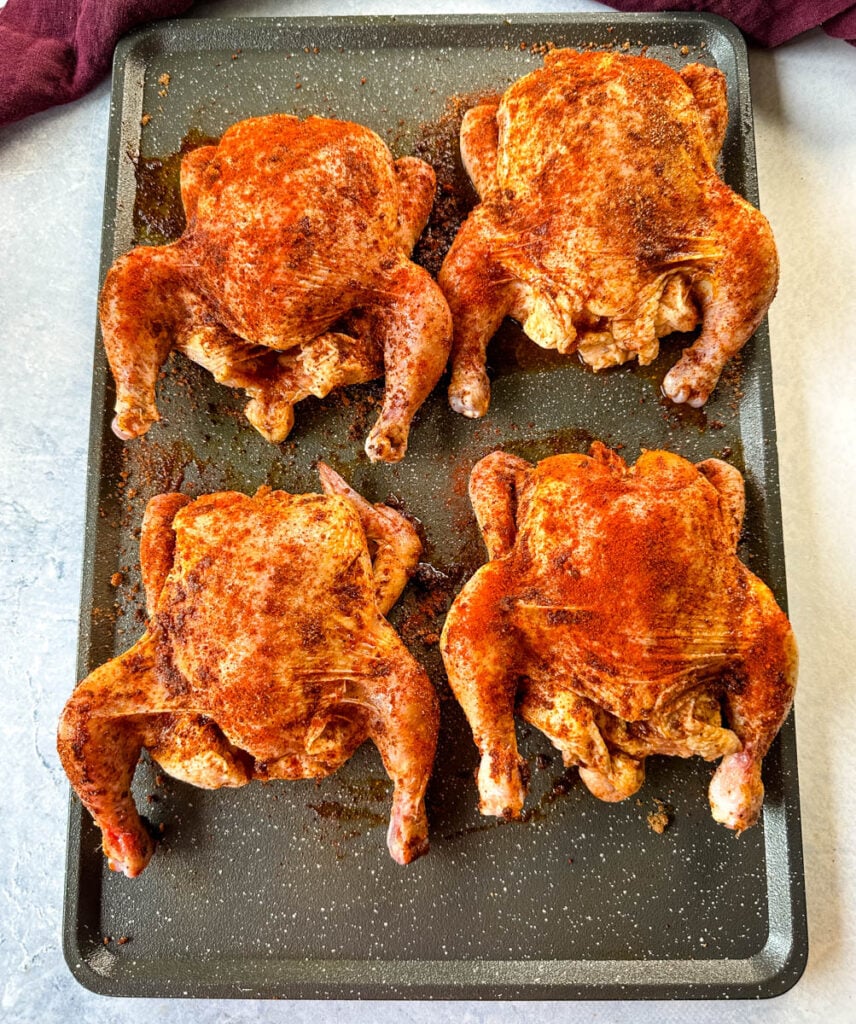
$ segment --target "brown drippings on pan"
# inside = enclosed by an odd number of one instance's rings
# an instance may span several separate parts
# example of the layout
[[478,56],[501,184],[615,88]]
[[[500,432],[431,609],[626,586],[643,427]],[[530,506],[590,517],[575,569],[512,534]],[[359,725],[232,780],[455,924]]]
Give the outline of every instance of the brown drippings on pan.
[[461,161],[459,141],[461,122],[466,111],[475,105],[500,98],[495,92],[478,92],[451,96],[447,100],[443,111],[437,119],[420,123],[412,153],[431,165],[435,170],[437,183],[435,203],[425,230],[416,245],[413,255],[414,260],[435,277],[461,225],[478,201],[478,196],[469,179]]
[[343,388],[337,388],[324,399],[329,404],[333,403],[349,409],[352,419],[348,427],[347,438],[349,442],[363,442],[378,414],[383,400],[383,381],[379,379],[365,384],[353,385]]
[[436,838],[445,841],[453,841],[471,835],[491,830],[498,827],[508,824],[504,819],[500,818],[484,819],[477,824],[471,825],[442,835]]
[[118,554],[120,563],[110,580],[116,591],[115,611],[128,642],[136,638],[146,622],[145,599],[141,583],[139,556],[140,527],[147,502],[154,495],[181,490],[194,494],[195,487],[188,485],[187,476],[201,466],[188,442],[180,438],[165,439],[147,436],[122,448],[114,476],[116,481],[113,507],[118,516],[116,524],[122,535]]
[[[309,802],[305,805],[316,814],[316,820],[326,839],[336,851],[336,860],[342,860],[346,854],[344,844],[374,829],[387,826],[389,817],[388,803],[391,797],[392,786],[387,779],[375,777],[352,781],[341,778],[337,781],[343,793],[343,800],[328,799],[317,802]],[[372,803],[379,805],[377,811],[366,805]]]
[[550,789],[531,807],[524,809],[519,819],[489,818],[438,837],[444,840],[454,840],[478,833],[509,825],[527,824],[547,820],[552,806],[566,798],[574,789],[577,776],[576,768],[565,770],[561,776],[557,778]]
[[501,446],[505,450],[524,459],[533,465],[551,456],[571,452],[587,453],[593,442],[597,440],[609,440],[609,438],[595,435],[584,427],[568,426],[553,431],[543,437],[515,440]]
[[552,369],[566,364],[568,357],[553,349],[545,349],[533,342],[524,332],[521,326],[516,320],[506,317],[490,343],[487,352],[487,366],[491,380],[518,372],[536,372]]
[[721,374],[717,389],[728,388],[730,392],[728,406],[731,411],[736,414],[739,409],[740,400],[745,396],[742,386],[743,368],[743,352],[738,352],[727,363]]
[[402,600],[402,612],[397,618],[396,627],[404,642],[410,646],[417,643],[433,648],[438,644],[446,614],[454,596],[467,574],[463,567],[448,573],[429,563],[423,562],[417,566],[407,594]]
[[[384,803],[391,799],[393,785],[387,776],[371,776],[363,778],[347,780],[346,788],[349,795],[353,800],[374,801]],[[386,823],[386,816],[382,823]]]
[[[319,818],[345,824],[356,825],[367,828],[371,828],[386,825],[388,820],[388,815],[375,813],[364,808],[352,806],[333,800],[328,800],[317,803],[308,803],[307,807],[315,812]],[[354,836],[360,832],[354,832]]]
[[136,192],[133,215],[134,239],[137,244],[163,245],[176,240],[184,231],[186,222],[179,187],[181,161],[185,154],[202,146],[216,144],[219,140],[192,127],[183,138],[179,150],[163,157],[138,157],[134,162],[136,182]]
[[129,474],[128,479],[134,481],[139,489],[149,496],[181,489],[187,468],[194,456],[193,449],[189,443],[178,438],[166,440],[145,438],[145,442],[127,447],[123,451],[123,462]]
[[573,791],[577,777],[576,767],[565,770],[561,776],[555,780],[551,788],[530,808],[524,809],[519,820],[524,823],[544,821],[549,815],[549,810],[552,806],[566,797]]

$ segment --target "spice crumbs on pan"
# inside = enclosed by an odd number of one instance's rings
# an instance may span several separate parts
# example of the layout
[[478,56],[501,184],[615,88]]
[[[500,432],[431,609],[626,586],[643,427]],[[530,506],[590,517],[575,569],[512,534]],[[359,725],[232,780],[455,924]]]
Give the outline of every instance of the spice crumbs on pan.
[[662,800],[655,798],[654,802],[656,806],[657,810],[649,813],[647,816],[647,822],[650,828],[657,834],[663,834],[670,823],[671,819],[667,811],[666,806]]

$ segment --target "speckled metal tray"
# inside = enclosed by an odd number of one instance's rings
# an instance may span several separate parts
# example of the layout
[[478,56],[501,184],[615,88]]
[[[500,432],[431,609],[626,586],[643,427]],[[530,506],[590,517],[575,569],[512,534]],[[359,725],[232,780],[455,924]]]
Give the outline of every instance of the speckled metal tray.
[[[500,445],[531,460],[603,439],[634,460],[641,447],[667,447],[695,460],[724,455],[746,472],[749,515],[741,554],[785,602],[785,588],[768,336],[764,326],[702,412],[676,408],[660,399],[658,383],[681,346],[673,338],[656,366],[592,374],[578,362],[536,349],[508,322],[490,348],[494,397],[488,417],[475,423],[450,412],[442,384],[417,417],[407,459],[396,466],[372,466],[362,453],[362,438],[375,413],[379,384],[298,406],[295,431],[283,446],[270,446],[243,421],[240,398],[177,355],[167,367],[158,397],[164,418],[144,439],[125,446],[110,434],[112,387],[99,338],[96,347],[79,676],[130,644],[143,628],[137,547],[143,504],[158,490],[254,489],[264,483],[294,491],[319,489],[312,463],[323,455],[372,501],[392,497],[425,524],[427,568],[412,582],[392,617],[416,656],[427,666],[442,696],[442,734],[429,798],[432,852],[405,870],[390,861],[384,843],[390,788],[371,744],[331,779],[206,792],[161,777],[145,758],[136,774],[135,795],[163,836],[157,854],[141,878],[131,881],[107,871],[96,830],[75,799],[71,803],[64,936],[67,961],[79,982],[100,993],[143,996],[501,998],[764,997],[787,990],[803,970],[807,951],[794,727],[791,718],[766,759],[764,821],[738,839],[710,819],[705,793],[712,768],[704,762],[652,758],[640,797],[612,806],[593,799],[540,734],[520,726],[521,746],[534,767],[526,820],[515,824],[478,817],[473,773],[477,752],[443,677],[435,639],[451,596],[484,557],[466,497],[467,472],[478,457]],[[417,257],[433,270],[472,197],[457,156],[456,121],[474,93],[500,89],[540,62],[544,44],[642,50],[675,66],[695,59],[718,64],[727,74],[731,114],[721,165],[728,183],[757,203],[747,61],[742,37],[725,21],[705,16],[508,16],[174,22],[146,29],[122,41],[116,53],[101,270],[136,241],[162,241],[181,228],[175,204],[178,159],[162,159],[242,118],[272,111],[331,114],[363,122],[385,137],[397,155],[418,152],[438,166],[442,197]],[[672,823],[661,836],[647,825],[656,798],[666,803]]]

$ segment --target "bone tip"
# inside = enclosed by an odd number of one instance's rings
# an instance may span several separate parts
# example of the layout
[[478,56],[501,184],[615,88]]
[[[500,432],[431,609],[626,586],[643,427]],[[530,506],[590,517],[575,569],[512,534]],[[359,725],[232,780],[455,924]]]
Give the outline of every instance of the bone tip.
[[387,437],[381,435],[376,437],[371,435],[366,441],[365,450],[368,457],[372,463],[394,463],[402,460],[407,450],[407,442],[395,443]]
[[476,402],[470,396],[465,393],[455,393],[449,392],[449,404],[454,411],[470,419],[477,419],[482,417],[485,413],[487,407],[486,403]]
[[400,865],[405,866],[425,855],[429,849],[429,841],[427,836],[412,837],[405,841],[389,843],[389,852],[394,861]]
[[120,439],[126,441],[133,440],[146,430],[133,430],[123,427],[120,423],[120,418],[117,414],[113,419],[111,424],[111,428],[114,434]]
[[678,386],[666,376],[661,386],[661,394],[676,404],[682,404],[688,401],[690,392],[686,386]]

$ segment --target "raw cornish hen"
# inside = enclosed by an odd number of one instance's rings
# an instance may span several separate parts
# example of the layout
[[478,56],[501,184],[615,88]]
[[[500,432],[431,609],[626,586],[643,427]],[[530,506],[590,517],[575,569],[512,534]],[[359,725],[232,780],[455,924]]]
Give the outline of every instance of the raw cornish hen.
[[438,277],[452,311],[455,327],[449,395],[452,408],[470,417],[484,416],[489,404],[489,384],[485,369],[486,346],[506,314],[516,318],[536,344],[565,353],[575,352],[596,370],[635,358],[645,365],[657,357],[659,337],[704,323],[699,337],[666,376],[662,388],[673,401],[703,406],[727,362],[757,329],[775,293],[778,274],[776,247],[766,218],[719,179],[714,167],[728,121],[724,75],[715,69],[694,63],[677,72],[650,58],[556,49],[545,57],[545,66],[514,82],[498,103],[479,105],[466,113],[461,130],[462,159],[482,200],[460,230]]
[[478,779],[482,814],[518,817],[526,792],[515,738],[514,711],[545,733],[597,798],[618,801],[634,793],[643,782],[646,755],[723,757],[709,788],[714,819],[740,832],[756,822],[763,800],[761,761],[791,707],[797,672],[797,650],[791,628],[768,588],[737,559],[736,551],[744,509],[743,479],[737,470],[716,458],[694,465],[666,451],[646,451],[632,468],[605,446],[595,442],[589,456],[570,454],[546,459],[534,467],[512,455],[497,451],[474,466],[469,493],[491,559],[466,584],[449,611],[440,644],[450,683],[468,718],[481,755]]
[[163,247],[137,247],[116,261],[107,276],[99,304],[102,332],[117,391],[114,431],[124,439],[139,437],[159,418],[154,393],[160,367],[173,346],[210,371],[218,382],[245,390],[251,399],[245,411],[250,422],[271,442],[281,442],[293,427],[293,405],[311,394],[322,398],[337,386],[386,376],[383,410],[365,445],[371,459],[394,462],[405,454],[411,419],[443,373],[451,342],[451,321],[445,300],[430,276],[407,258],[430,213],[436,179],[429,165],[410,156],[395,161],[379,136],[357,124],[314,117],[303,120],[284,114],[241,121],[227,130],[219,144],[190,151],[181,165],[181,190],[188,226],[179,241]]
[[408,863],[428,849],[424,795],[433,762],[438,729],[438,702],[429,680],[385,618],[416,564],[421,546],[412,526],[392,508],[367,503],[326,466],[319,467],[325,495],[295,495],[263,488],[253,497],[228,491],[195,499],[174,493],[157,496],[148,503],[141,538],[141,565],[149,616],[147,631],[130,650],[95,671],[76,688],[61,717],[57,748],[73,787],[103,832],[103,846],[111,867],[133,878],[145,868],[154,847],[130,796],[131,779],[143,747],[170,775],[201,787],[241,786],[252,780],[324,777],[342,765],[368,736],[376,744],[395,789],[387,845],[398,863]]

